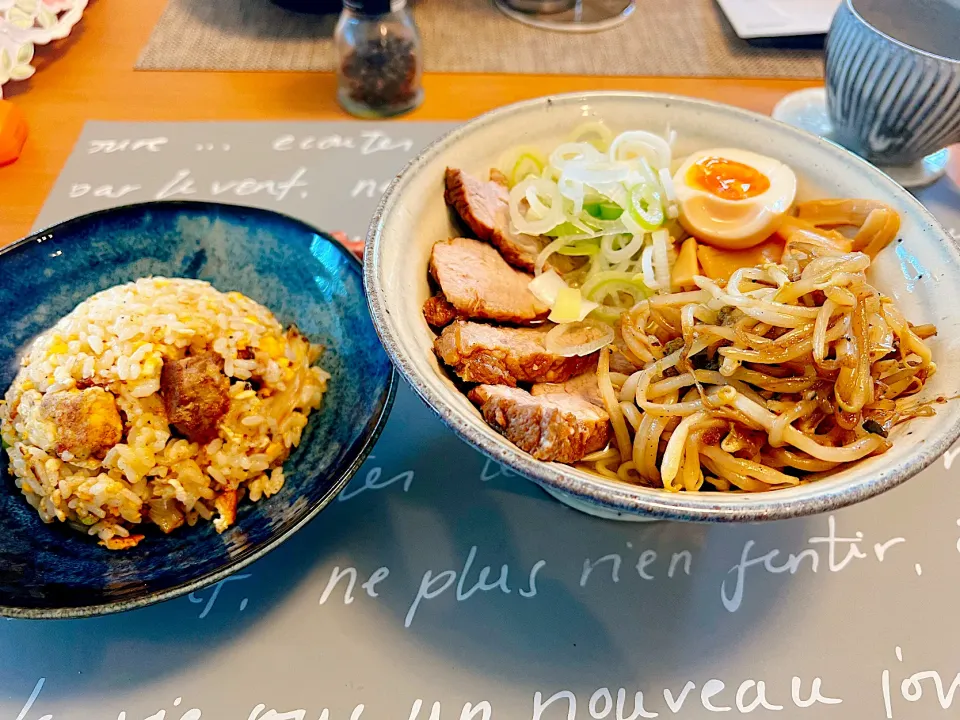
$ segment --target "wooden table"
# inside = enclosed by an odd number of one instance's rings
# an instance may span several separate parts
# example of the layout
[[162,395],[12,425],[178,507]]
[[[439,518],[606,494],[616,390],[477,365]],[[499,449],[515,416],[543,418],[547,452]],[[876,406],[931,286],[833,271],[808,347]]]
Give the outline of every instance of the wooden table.
[[[93,0],[85,16],[72,35],[57,48],[38,48],[38,73],[28,82],[7,84],[5,96],[18,104],[28,117],[31,134],[23,155],[17,162],[0,170],[0,246],[13,241],[28,231],[86,120],[187,120],[334,119],[346,117],[335,101],[335,78],[327,73],[134,72],[134,64],[167,0]],[[645,78],[508,75],[429,74],[424,80],[426,99],[421,109],[406,117],[413,120],[466,119],[503,104],[550,93],[594,89],[625,89],[670,92],[719,100],[767,113],[785,93],[818,84],[808,80],[704,78]]]

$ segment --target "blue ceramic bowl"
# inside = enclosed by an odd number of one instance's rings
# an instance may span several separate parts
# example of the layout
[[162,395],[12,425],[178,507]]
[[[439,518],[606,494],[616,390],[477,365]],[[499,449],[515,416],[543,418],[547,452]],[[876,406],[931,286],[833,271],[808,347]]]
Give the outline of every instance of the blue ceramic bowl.
[[94,292],[149,275],[204,279],[222,291],[238,290],[271,309],[283,324],[295,323],[308,338],[327,347],[321,365],[333,375],[321,409],[312,414],[300,444],[284,466],[286,482],[281,492],[257,503],[241,502],[235,525],[219,536],[211,524],[202,522],[166,536],[154,528],[147,529],[147,538],[133,549],[111,553],[87,537],[58,524],[44,524],[13,483],[3,452],[0,470],[0,614],[14,617],[59,618],[96,615],[131,609],[193,591],[225,577],[267,553],[307,523],[335,497],[362,462],[379,433],[394,398],[395,374],[379,343],[365,306],[360,263],[332,238],[296,220],[264,210],[201,202],[168,202],[126,206],[73,219],[0,250],[0,394],[15,377],[21,350],[34,337]]

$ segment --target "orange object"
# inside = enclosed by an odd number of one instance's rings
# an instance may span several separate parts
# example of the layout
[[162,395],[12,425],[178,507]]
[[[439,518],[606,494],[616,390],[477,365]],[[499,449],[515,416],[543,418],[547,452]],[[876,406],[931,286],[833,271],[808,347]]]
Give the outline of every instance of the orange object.
[[26,119],[21,110],[9,101],[0,100],[0,166],[14,162],[19,158],[28,135],[28,128]]
[[690,237],[683,242],[672,272],[671,283],[671,290],[678,291],[696,289],[696,285],[693,279],[695,275],[701,275],[697,256],[698,246],[696,238]]
[[769,262],[779,262],[784,251],[784,242],[777,236],[754,247],[742,250],[728,250],[716,248],[705,244],[700,244],[697,249],[697,256],[706,276],[715,280],[727,281],[734,272],[742,268],[753,267]]
[[692,186],[706,191],[717,197],[729,200],[740,201],[755,197],[767,191],[770,187],[770,181],[768,177],[755,168],[739,162],[719,157],[705,157],[692,164],[687,173],[687,182]]

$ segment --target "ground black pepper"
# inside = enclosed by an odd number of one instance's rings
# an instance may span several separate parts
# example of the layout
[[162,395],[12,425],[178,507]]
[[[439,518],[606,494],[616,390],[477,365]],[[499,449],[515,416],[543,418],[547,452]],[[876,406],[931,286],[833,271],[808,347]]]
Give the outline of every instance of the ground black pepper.
[[420,103],[422,96],[421,83],[420,40],[413,18],[405,6],[404,0],[345,0],[344,9],[337,27],[336,40],[339,62],[339,82],[338,99],[346,110],[362,117],[381,117],[395,115],[413,109]]
[[391,108],[409,104],[414,101],[419,90],[417,83],[418,60],[414,42],[389,34],[380,44],[365,45],[347,54],[342,63],[341,70],[350,97],[356,102],[372,108]]

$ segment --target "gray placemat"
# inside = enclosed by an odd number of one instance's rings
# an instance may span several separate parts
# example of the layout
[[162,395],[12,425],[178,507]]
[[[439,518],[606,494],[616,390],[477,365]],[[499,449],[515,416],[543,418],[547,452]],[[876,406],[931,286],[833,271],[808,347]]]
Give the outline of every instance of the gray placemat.
[[[336,502],[280,547],[242,571],[191,595],[119,615],[68,621],[0,620],[0,719],[7,720],[588,720],[956,720],[960,706],[960,658],[958,480],[960,444],[900,489],[833,514],[755,525],[608,522],[576,513],[462,442],[402,383],[389,421],[369,458]],[[105,207],[162,198],[225,201],[274,209],[330,230],[363,234],[382,188],[419,150],[454,125],[446,123],[273,122],[171,123],[88,122],[37,220],[36,228]],[[944,179],[917,196],[960,240],[960,188]],[[298,192],[269,192],[296,178]],[[15,308],[4,308],[0,326],[16,317]]]
[[[822,77],[822,54],[815,50],[787,50],[755,47],[738,38],[713,0],[640,0],[638,10],[620,27],[600,33],[564,34],[534,29],[504,17],[490,0],[418,0],[414,9],[424,42],[425,67],[428,71],[600,75],[792,77],[813,78]],[[336,18],[303,15],[282,10],[266,0],[171,0],[137,63],[138,69],[169,70],[329,71],[336,66],[331,38]]]

